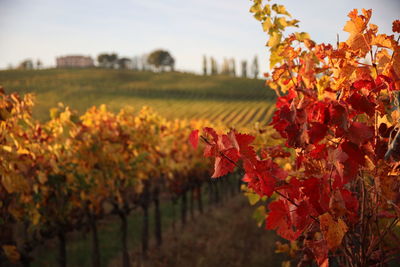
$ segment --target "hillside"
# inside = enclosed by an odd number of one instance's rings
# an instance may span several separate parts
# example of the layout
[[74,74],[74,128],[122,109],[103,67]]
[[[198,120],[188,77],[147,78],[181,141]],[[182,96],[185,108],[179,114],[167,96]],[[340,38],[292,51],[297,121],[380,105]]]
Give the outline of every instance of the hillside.
[[168,118],[207,118],[213,121],[223,121],[230,126],[239,127],[259,121],[265,123],[272,113],[273,108],[270,103],[274,98],[274,92],[265,88],[262,80],[235,78],[224,76],[201,76],[183,73],[165,73],[137,72],[129,70],[89,69],[50,69],[46,70],[33,70],[29,71],[15,70],[0,71],[0,84],[5,88],[6,92],[35,93],[37,104],[34,110],[34,116],[41,120],[46,120],[49,116],[49,109],[62,102],[81,112],[94,105],[106,104],[111,110],[116,111],[124,106],[129,105],[137,109],[145,105],[149,106]]

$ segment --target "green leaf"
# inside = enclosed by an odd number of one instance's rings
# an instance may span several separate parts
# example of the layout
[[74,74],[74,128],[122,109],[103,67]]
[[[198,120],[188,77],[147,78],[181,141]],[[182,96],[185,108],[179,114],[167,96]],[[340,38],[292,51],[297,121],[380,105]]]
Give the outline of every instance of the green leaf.
[[253,214],[252,218],[256,220],[259,227],[263,226],[262,225],[265,221],[266,215],[266,211],[265,206],[259,206],[253,213]]
[[260,200],[260,196],[257,194],[255,193],[251,193],[249,192],[245,194],[248,198],[249,202],[251,205],[254,205]]

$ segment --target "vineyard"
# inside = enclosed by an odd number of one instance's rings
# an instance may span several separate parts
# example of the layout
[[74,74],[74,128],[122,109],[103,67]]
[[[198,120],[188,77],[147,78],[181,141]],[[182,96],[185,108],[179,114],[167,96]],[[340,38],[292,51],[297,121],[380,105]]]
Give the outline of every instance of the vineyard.
[[[69,254],[70,238],[84,233],[87,240],[75,242],[91,250],[72,263],[99,266],[116,261],[114,252],[102,248],[117,245],[120,266],[131,267],[136,257],[155,266],[175,266],[175,257],[158,258],[164,251],[166,220],[172,232],[196,245],[196,233],[207,229],[205,221],[216,220],[208,229],[212,235],[225,225],[218,225],[222,216],[207,215],[197,220],[195,216],[204,214],[206,207],[217,206],[235,199],[237,193],[244,194],[254,209],[254,224],[275,232],[280,238],[272,236],[264,243],[275,244],[274,251],[282,256],[282,266],[396,266],[400,260],[400,21],[394,20],[391,35],[379,33],[379,26],[370,23],[372,10],[352,10],[344,27],[349,36],[346,41],[333,44],[317,43],[305,32],[286,32],[286,28],[299,27],[299,21],[292,18],[285,6],[259,0],[252,0],[250,11],[260,23],[268,38],[271,73],[265,74],[266,81],[218,76],[205,77],[181,73],[158,73],[95,69],[79,70],[0,71],[0,83],[18,93],[9,93],[0,87],[0,266],[42,266],[48,264],[63,267],[71,265]],[[239,225],[221,230],[246,240],[248,232]],[[43,260],[46,248],[56,248],[56,258]],[[237,203],[231,204],[233,216],[244,214]],[[230,264],[237,259],[225,258],[214,265]],[[204,228],[196,231],[194,222],[202,220]],[[140,254],[130,253],[133,246],[140,247]],[[221,246],[234,247],[239,244],[225,244],[220,241]],[[150,248],[151,236],[154,240],[155,249]],[[114,234],[103,230],[114,227]],[[189,223],[192,231],[184,232]],[[277,264],[271,255],[270,264]],[[139,236],[132,242],[131,234]],[[265,82],[270,89],[263,88]]]
[[[60,107],[51,111],[51,120],[41,123],[32,119],[31,110],[33,103],[31,96],[27,94],[22,98],[16,94],[6,94],[1,90],[1,170],[2,181],[1,194],[1,244],[3,251],[1,260],[29,267],[34,259],[32,251],[47,240],[58,239],[58,265],[66,266],[68,261],[67,250],[68,233],[79,231],[90,232],[91,238],[91,265],[101,266],[100,246],[98,224],[111,216],[118,218],[113,224],[119,223],[123,266],[129,266],[130,262],[128,248],[129,215],[140,210],[141,229],[136,233],[141,236],[142,255],[146,256],[149,245],[149,222],[151,216],[154,226],[154,234],[158,247],[162,242],[162,212],[161,205],[172,200],[174,210],[179,201],[181,226],[185,225],[189,214],[193,216],[195,205],[199,212],[203,212],[204,184],[208,183],[208,203],[217,203],[222,199],[239,191],[239,177],[220,180],[218,183],[210,183],[208,177],[209,161],[203,158],[200,151],[190,150],[187,138],[192,128],[202,127],[211,123],[199,120],[166,120],[147,107],[136,113],[129,108],[123,109],[116,114],[108,111],[105,105],[90,108],[81,116],[67,107]],[[154,213],[154,217],[149,215],[151,209]],[[178,215],[174,215],[174,225]]]
[[[201,213],[204,206],[219,202],[225,189],[220,183],[210,183],[208,162],[197,153],[197,162],[192,162],[193,157],[187,157],[187,138],[192,128],[213,124],[253,129],[256,122],[261,124],[255,128],[260,129],[270,120],[274,109],[272,93],[264,88],[264,81],[220,76],[205,77],[179,73],[157,73],[102,69],[62,70],[53,69],[36,71],[0,71],[0,82],[7,91],[15,91],[21,95],[2,93],[4,119],[13,119],[2,126],[12,131],[17,131],[17,135],[4,135],[2,159],[9,161],[12,153],[15,161],[21,158],[28,161],[25,167],[15,166],[5,167],[4,176],[21,176],[23,185],[6,185],[4,200],[16,195],[20,198],[17,203],[9,203],[13,208],[16,204],[20,210],[19,215],[29,209],[28,218],[10,214],[6,204],[3,214],[7,219],[3,228],[3,247],[7,258],[11,258],[11,262],[21,262],[26,266],[75,265],[80,264],[98,266],[109,263],[122,249],[128,255],[128,248],[142,246],[141,259],[148,249],[149,238],[157,236],[157,245],[161,243],[161,228],[177,224],[179,214],[181,225],[186,224],[188,213],[193,214],[194,204]],[[113,237],[121,233],[118,216],[126,219],[123,244]],[[157,219],[143,210],[156,209],[154,198],[159,199]],[[47,192],[48,188],[68,186],[68,192]],[[224,183],[232,188],[238,188],[238,177]],[[81,240],[79,232],[94,234],[91,240]],[[115,158],[107,153],[115,154],[115,151],[125,151],[125,156]],[[72,209],[63,214],[56,214],[54,209],[65,209]],[[23,148],[25,143],[36,147],[39,151]],[[50,207],[48,203],[57,200],[61,206]],[[33,198],[36,202],[35,207],[25,207]],[[85,196],[94,190],[103,196]],[[96,256],[92,260],[85,252],[92,251]],[[34,160],[45,156],[47,160],[40,162]],[[58,234],[61,229],[66,232],[65,237]],[[153,108],[140,110],[145,104]],[[103,132],[103,127],[110,128],[110,132]],[[89,108],[97,103],[101,108]],[[157,233],[149,229],[150,225],[152,229],[157,226]],[[14,221],[18,222],[18,227],[12,226]],[[113,167],[119,172],[112,174]],[[81,158],[72,158],[81,153]],[[130,262],[127,257],[121,262]],[[105,154],[99,158],[99,151]],[[116,183],[111,185],[107,179]],[[52,251],[49,255],[44,251]]]
[[199,119],[206,118],[214,123],[222,122],[230,126],[239,127],[252,127],[255,122],[259,122],[263,125],[267,124],[272,114],[274,108],[272,104],[275,98],[273,91],[266,90],[263,80],[236,78],[225,76],[203,76],[181,73],[155,73],[124,70],[91,69],[73,70],[53,69],[49,70],[29,71],[14,70],[0,71],[0,84],[6,88],[22,94],[27,93],[34,93],[36,97],[36,104],[33,110],[34,117],[43,121],[49,118],[49,110],[61,102],[82,113],[91,106],[96,105],[106,104],[110,110],[116,112],[122,108],[128,106],[134,107],[138,110],[143,106],[149,106],[167,119]]

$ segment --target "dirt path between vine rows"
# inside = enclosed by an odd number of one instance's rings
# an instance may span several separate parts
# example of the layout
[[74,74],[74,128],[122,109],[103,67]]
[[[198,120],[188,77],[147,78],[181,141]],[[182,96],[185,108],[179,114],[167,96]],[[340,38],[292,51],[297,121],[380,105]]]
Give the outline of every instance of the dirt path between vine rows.
[[[275,242],[279,239],[273,232],[257,227],[256,223],[252,216],[254,208],[250,206],[245,197],[241,195],[238,195],[224,203],[214,206],[208,207],[203,215],[197,214],[193,219],[189,221],[184,229],[178,224],[175,231],[171,229],[165,230],[163,247],[157,248],[153,245],[149,251],[147,259],[142,258],[139,247],[130,252],[133,267],[162,267],[166,266],[177,267],[198,267],[202,266],[213,267],[221,267],[230,266],[235,267],[280,266],[285,257],[274,252],[275,248]],[[109,266],[121,266],[120,256],[111,262]]]

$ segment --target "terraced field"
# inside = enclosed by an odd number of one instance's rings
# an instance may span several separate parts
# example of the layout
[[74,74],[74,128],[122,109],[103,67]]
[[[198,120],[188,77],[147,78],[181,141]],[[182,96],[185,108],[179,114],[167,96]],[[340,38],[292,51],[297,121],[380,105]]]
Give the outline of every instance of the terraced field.
[[61,102],[81,112],[94,105],[106,104],[111,110],[116,111],[125,106],[132,106],[137,110],[145,105],[151,107],[167,118],[206,118],[214,122],[222,122],[228,126],[237,128],[253,125],[256,121],[264,125],[268,123],[274,110],[274,92],[265,87],[262,80],[235,78],[224,76],[201,76],[184,73],[165,73],[137,72],[126,70],[87,69],[51,69],[47,70],[24,71],[18,70],[0,71],[0,83],[8,93],[15,91],[23,94],[32,91],[36,96],[37,104],[34,110],[34,116],[40,120],[46,120],[49,116],[49,109]]

